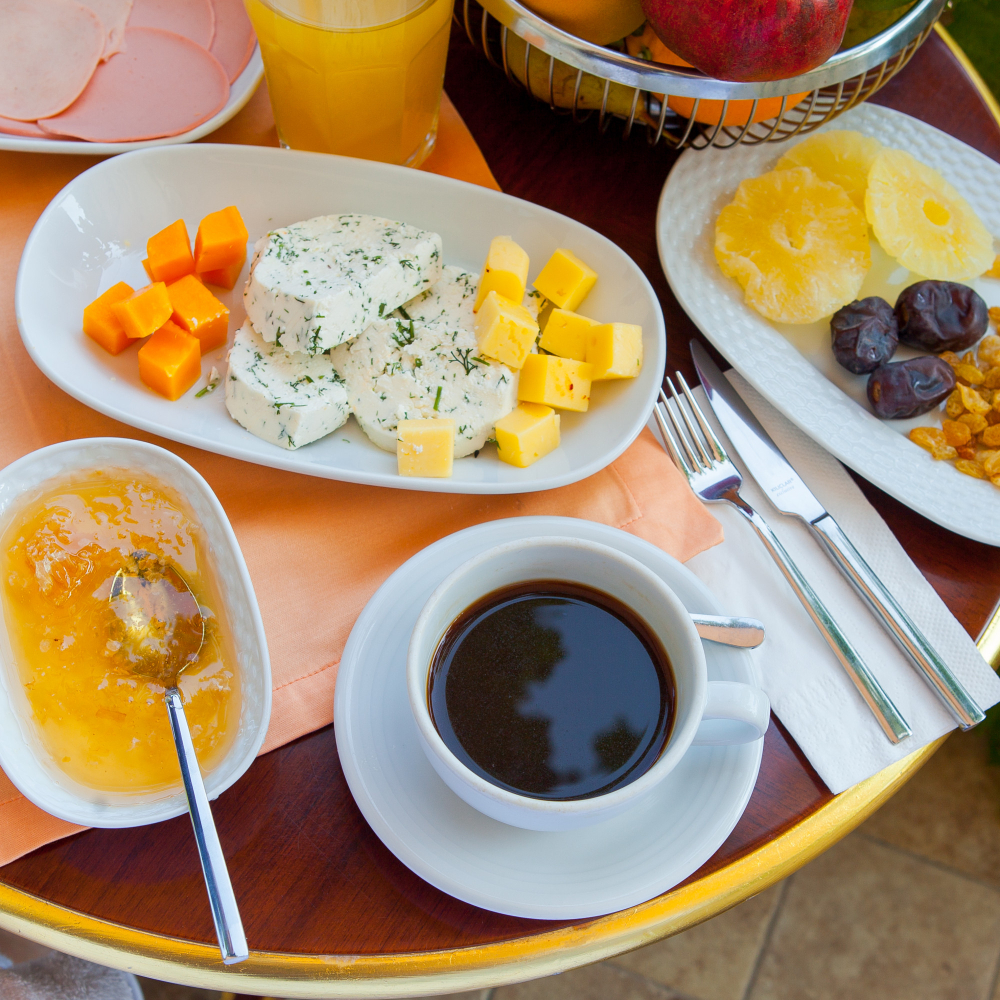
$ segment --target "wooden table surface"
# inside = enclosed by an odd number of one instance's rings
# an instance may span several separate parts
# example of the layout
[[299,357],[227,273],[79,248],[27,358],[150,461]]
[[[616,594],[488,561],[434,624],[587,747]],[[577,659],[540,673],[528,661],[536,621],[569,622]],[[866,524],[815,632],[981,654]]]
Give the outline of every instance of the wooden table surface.
[[[265,755],[213,807],[253,954],[250,963],[222,970],[188,818],[137,829],[88,831],[52,844],[0,869],[0,924],[17,928],[70,950],[154,976],[238,991],[293,996],[412,995],[510,981],[588,961],[676,931],[784,875],[851,828],[893,786],[890,781],[837,803],[779,724],[771,723],[757,787],[739,824],[717,854],[681,888],[656,901],[639,936],[622,930],[642,923],[640,912],[579,924],[510,918],[461,903],[426,884],[393,856],[368,827],[350,795],[339,764],[332,725]],[[676,153],[648,148],[641,133],[623,142],[616,124],[600,137],[594,123],[576,124],[509,86],[501,71],[485,63],[458,29],[454,30],[445,85],[505,191],[577,218],[613,240],[634,258],[652,283],[664,308],[669,342],[668,369],[694,376],[686,344],[697,332],[671,294],[658,263],[654,229],[657,200]],[[952,535],[862,481],[861,487],[959,620],[974,637],[984,628],[1000,596],[1000,550]],[[1000,125],[944,40],[934,33],[906,67],[874,100],[928,121],[1000,161]],[[718,891],[740,862],[761,858],[755,879]],[[802,821],[835,807],[837,819],[824,826],[822,844]],[[779,866],[765,848],[786,843]],[[903,781],[913,769],[904,767],[892,781]]]

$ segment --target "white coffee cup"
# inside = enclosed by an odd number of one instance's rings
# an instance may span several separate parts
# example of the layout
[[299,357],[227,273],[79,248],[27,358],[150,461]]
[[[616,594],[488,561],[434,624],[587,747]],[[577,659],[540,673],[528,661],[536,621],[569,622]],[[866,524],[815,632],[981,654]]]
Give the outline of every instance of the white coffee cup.
[[[423,750],[437,773],[460,798],[482,813],[513,826],[544,831],[572,829],[602,821],[620,813],[649,793],[674,768],[691,745],[733,745],[762,739],[769,721],[769,700],[761,689],[747,684],[709,681],[702,642],[684,605],[659,576],[633,558],[602,544],[564,537],[538,537],[509,542],[483,552],[456,569],[430,595],[413,629],[407,655],[408,696]],[[428,702],[428,678],[435,651],[452,623],[474,602],[503,587],[535,580],[556,580],[580,584],[602,591],[626,605],[647,624],[667,652],[674,675],[676,695],[674,722],[668,739],[655,764],[634,780],[607,793],[571,800],[540,799],[508,790],[475,773],[454,755],[435,728]]]

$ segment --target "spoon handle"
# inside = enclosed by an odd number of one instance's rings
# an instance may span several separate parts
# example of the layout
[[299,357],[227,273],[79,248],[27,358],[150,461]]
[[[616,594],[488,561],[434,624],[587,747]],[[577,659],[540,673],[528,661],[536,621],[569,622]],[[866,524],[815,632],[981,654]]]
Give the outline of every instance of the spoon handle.
[[765,635],[764,627],[761,622],[753,618],[703,615],[691,613],[691,617],[700,637],[727,645],[745,648],[755,648],[763,643]]
[[180,766],[196,841],[210,903],[211,910],[224,964],[235,964],[248,958],[248,949],[242,923],[219,839],[178,689],[172,686],[165,693],[165,699]]

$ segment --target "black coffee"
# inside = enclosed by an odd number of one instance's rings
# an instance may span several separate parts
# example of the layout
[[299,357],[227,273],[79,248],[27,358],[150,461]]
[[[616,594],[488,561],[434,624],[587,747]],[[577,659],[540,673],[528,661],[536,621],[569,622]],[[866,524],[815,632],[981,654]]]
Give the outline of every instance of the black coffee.
[[533,797],[560,800],[586,798],[611,791],[636,779],[654,764],[669,737],[675,706],[674,681],[667,654],[645,622],[615,598],[588,587],[559,581],[533,581],[500,589],[479,600],[453,622],[436,650],[428,680],[428,701],[434,724],[449,749],[469,768],[498,786]]

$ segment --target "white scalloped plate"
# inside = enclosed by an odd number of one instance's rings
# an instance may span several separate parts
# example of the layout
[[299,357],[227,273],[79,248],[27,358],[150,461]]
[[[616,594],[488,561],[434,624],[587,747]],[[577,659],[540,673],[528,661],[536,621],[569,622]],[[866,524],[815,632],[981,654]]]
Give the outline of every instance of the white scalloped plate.
[[[937,462],[905,437],[911,426],[936,424],[936,413],[906,421],[881,421],[870,412],[865,401],[866,376],[853,376],[836,363],[830,350],[828,321],[797,327],[771,323],[745,304],[739,284],[723,275],[714,258],[714,225],[720,209],[731,200],[741,180],[768,171],[791,144],[765,145],[728,150],[686,151],[671,171],[661,196],[657,219],[657,236],[661,263],[671,288],[688,315],[735,368],[784,415],[836,457],[878,487],[936,523],[959,534],[992,545],[1000,545],[1000,492],[992,484],[962,475],[949,462]],[[866,103],[841,116],[820,131],[849,128],[876,137],[886,145],[905,149],[943,174],[972,205],[991,232],[1000,236],[1000,164],[952,137],[907,115]],[[873,269],[860,295],[895,294],[917,278],[897,268],[873,240]],[[1000,281],[979,278],[971,283],[990,305],[1000,305]],[[896,358],[917,354],[902,347]]]

